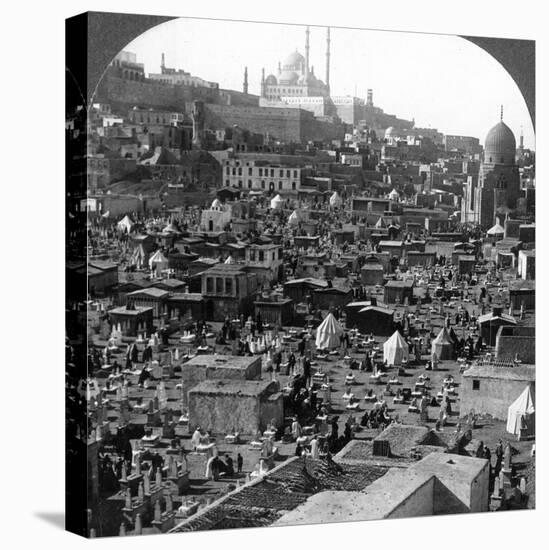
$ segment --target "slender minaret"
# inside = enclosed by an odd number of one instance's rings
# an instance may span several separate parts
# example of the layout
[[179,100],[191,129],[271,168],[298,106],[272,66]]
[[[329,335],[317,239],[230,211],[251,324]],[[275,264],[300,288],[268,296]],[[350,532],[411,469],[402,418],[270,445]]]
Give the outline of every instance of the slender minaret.
[[161,56],[161,70],[162,74],[164,72],[165,64],[165,53],[162,53]]
[[266,69],[262,68],[261,87],[261,97],[265,97],[265,70]]
[[326,48],[327,46],[326,53],[326,85],[329,92],[330,86],[330,27],[327,28]]
[[307,77],[309,76],[309,72],[310,48],[309,37],[310,33],[309,26],[307,26],[306,29],[306,33],[305,54],[306,52],[305,60],[306,58],[305,65],[306,63],[305,70],[305,76]]
[[248,94],[248,69],[246,65],[244,72],[243,93],[245,94]]
[[501,105],[500,112],[500,121],[503,121],[503,105]]

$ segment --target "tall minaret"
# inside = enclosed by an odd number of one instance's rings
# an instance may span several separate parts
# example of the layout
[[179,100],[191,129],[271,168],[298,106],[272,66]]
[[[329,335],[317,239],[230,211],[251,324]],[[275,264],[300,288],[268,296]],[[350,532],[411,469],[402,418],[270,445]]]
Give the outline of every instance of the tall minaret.
[[265,70],[266,69],[262,68],[261,87],[261,91],[260,93],[261,97],[265,97]]
[[160,69],[161,67],[161,73],[165,72],[164,71],[165,65],[165,53],[162,53],[161,56],[161,64]]
[[306,36],[305,51],[306,55],[305,57],[306,61],[305,72],[305,76],[308,77],[309,75],[309,52],[310,48],[309,41],[309,36],[310,32],[309,27],[308,25],[306,28]]
[[244,94],[248,94],[248,69],[246,65],[244,72],[243,91]]
[[330,89],[330,29],[328,26],[327,30],[326,47],[327,45],[326,54],[326,85],[328,89],[328,93]]

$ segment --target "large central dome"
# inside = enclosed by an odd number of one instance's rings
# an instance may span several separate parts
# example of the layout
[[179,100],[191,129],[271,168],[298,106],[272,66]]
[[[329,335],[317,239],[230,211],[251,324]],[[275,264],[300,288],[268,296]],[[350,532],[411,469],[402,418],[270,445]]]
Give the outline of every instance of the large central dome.
[[300,70],[302,66],[304,66],[305,62],[305,58],[296,50],[289,55],[284,62],[283,66],[283,70],[290,70],[288,71],[296,70]]
[[497,164],[514,164],[516,152],[516,141],[512,131],[502,120],[488,132],[485,142],[485,147],[484,158],[485,162]]

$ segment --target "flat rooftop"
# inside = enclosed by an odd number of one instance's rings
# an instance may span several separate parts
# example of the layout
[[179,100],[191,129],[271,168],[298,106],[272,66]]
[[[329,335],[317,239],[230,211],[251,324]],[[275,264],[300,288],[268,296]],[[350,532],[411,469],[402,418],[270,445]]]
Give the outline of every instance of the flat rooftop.
[[261,360],[259,356],[255,357],[224,355],[198,355],[185,363],[183,369],[191,366],[195,367],[212,368],[237,369],[245,369]]
[[236,395],[239,397],[256,397],[266,392],[273,382],[272,380],[260,380],[256,381],[244,380],[206,380],[201,382],[189,391],[189,395],[193,394],[226,395]]
[[531,382],[535,381],[535,365],[523,365],[511,367],[503,367],[484,365],[473,365],[463,373],[463,378],[483,378],[505,380],[511,380]]

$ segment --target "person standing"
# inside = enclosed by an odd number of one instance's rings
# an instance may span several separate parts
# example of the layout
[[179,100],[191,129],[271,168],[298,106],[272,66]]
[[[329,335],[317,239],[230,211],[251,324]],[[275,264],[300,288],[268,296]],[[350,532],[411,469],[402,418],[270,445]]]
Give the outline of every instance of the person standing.
[[238,452],[237,459],[237,471],[238,473],[242,473],[243,463],[243,458],[241,454],[239,453]]

